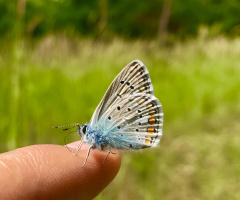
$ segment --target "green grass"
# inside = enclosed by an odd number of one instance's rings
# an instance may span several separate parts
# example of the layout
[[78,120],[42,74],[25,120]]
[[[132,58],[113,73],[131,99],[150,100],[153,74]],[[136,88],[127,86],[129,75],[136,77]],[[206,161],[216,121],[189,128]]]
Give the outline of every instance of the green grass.
[[[201,38],[183,43],[176,44],[172,47],[159,47],[156,42],[142,41],[129,42],[118,40],[113,41],[107,44],[99,43],[89,40],[69,40],[62,36],[49,36],[32,48],[15,44],[10,47],[2,47],[0,57],[0,151],[2,152],[27,145],[42,143],[50,143],[63,144],[65,133],[50,128],[55,125],[63,125],[77,122],[84,123],[89,121],[94,110],[111,82],[124,66],[134,59],[140,59],[149,69],[155,93],[163,105],[164,114],[164,124],[163,137],[158,148],[144,151],[124,153],[122,167],[116,179],[96,199],[225,199],[240,199],[240,146],[240,125],[239,121],[240,109],[240,39],[229,40],[225,38],[205,39]],[[76,135],[73,139],[79,139]]]

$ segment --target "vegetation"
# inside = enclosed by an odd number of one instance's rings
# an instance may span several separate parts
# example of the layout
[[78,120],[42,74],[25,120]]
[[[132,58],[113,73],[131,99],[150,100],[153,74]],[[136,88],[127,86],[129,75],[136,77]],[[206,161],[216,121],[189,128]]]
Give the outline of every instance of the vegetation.
[[[1,118],[0,122],[1,152],[26,145],[41,143],[52,143],[63,144],[64,132],[51,129],[52,126],[79,122],[84,123],[88,121],[111,81],[126,64],[137,58],[141,59],[149,69],[156,95],[163,104],[165,116],[163,137],[159,148],[135,153],[124,153],[122,167],[119,174],[115,180],[97,199],[124,199],[133,197],[143,199],[179,199],[223,199],[236,199],[240,198],[239,187],[239,159],[240,154],[239,145],[240,138],[239,133],[240,95],[239,90],[240,86],[239,49],[240,39],[229,40],[223,37],[219,37],[212,40],[201,36],[197,39],[189,42],[176,44],[174,48],[159,48],[156,42],[146,41],[125,42],[121,40],[115,40],[109,44],[93,42],[91,40],[77,41],[68,40],[62,36],[47,37],[32,49],[15,46],[15,50],[11,56],[2,50],[0,70],[0,100]],[[79,139],[76,135],[73,139]]]
[[[163,0],[151,1],[147,4],[136,0],[126,1],[92,1],[60,0],[56,1],[18,0],[17,3],[0,0],[0,130],[0,153],[27,145],[45,143],[64,144],[65,133],[51,128],[52,126],[88,122],[94,110],[111,82],[121,69],[134,59],[140,59],[149,69],[155,93],[163,105],[164,117],[163,137],[158,148],[136,152],[124,152],[122,166],[118,175],[111,185],[100,194],[96,199],[227,199],[240,199],[240,163],[239,159],[240,155],[240,126],[239,122],[240,108],[240,70],[239,7],[239,2],[235,0],[220,3],[213,0],[179,1]],[[78,140],[79,136],[72,134],[70,140]],[[162,44],[157,38],[166,39]]]
[[97,1],[73,0],[49,0],[45,1],[31,0],[17,0],[17,6],[15,1],[8,1],[0,0],[0,36],[9,35],[15,28],[15,23],[16,17],[22,18],[25,24],[23,29],[27,37],[37,37],[46,35],[50,33],[63,32],[70,36],[77,34],[83,37],[99,37],[110,38],[117,35],[126,38],[153,38],[160,37],[167,32],[175,38],[186,38],[190,36],[194,36],[198,33],[199,25],[204,25],[210,27],[213,35],[221,33],[235,36],[239,36],[240,32],[239,22],[240,2],[237,0],[226,1],[206,0],[197,0],[193,1],[189,0],[180,1],[168,0],[151,0],[147,2],[135,0],[127,1],[118,0],[112,1],[107,0]]

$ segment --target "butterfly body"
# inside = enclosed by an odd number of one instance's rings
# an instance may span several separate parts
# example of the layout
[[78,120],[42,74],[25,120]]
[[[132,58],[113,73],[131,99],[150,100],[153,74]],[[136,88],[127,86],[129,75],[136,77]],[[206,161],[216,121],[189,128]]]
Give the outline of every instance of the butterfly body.
[[78,127],[78,134],[82,137],[78,150],[81,148],[82,142],[90,146],[88,154],[89,156],[90,149],[97,148],[106,151],[110,153],[109,149],[114,148],[128,150],[135,150],[156,147],[158,144],[162,135],[163,116],[162,107],[158,99],[154,95],[153,88],[148,70],[141,61],[135,60],[126,66],[113,81],[106,92],[103,98],[96,109],[92,117],[91,121],[87,124],[82,125]]
[[[84,124],[78,128],[78,133],[81,135],[83,143],[84,143],[95,148],[103,149],[108,145],[108,141],[109,141],[107,133],[103,126],[96,126],[92,127],[88,124]],[[86,127],[85,132],[81,132],[80,129],[84,128],[85,127]]]

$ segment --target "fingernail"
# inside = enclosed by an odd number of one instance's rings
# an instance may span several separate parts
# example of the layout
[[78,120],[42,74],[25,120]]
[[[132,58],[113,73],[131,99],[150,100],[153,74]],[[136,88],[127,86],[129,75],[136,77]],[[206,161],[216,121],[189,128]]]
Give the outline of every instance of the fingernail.
[[77,141],[70,143],[64,146],[66,146],[72,148],[78,149],[80,142],[81,141]]
[[[81,141],[76,141],[71,143],[70,143],[64,146],[70,147],[68,148],[73,148],[78,149]],[[81,149],[88,149],[89,147],[83,143],[81,147]]]

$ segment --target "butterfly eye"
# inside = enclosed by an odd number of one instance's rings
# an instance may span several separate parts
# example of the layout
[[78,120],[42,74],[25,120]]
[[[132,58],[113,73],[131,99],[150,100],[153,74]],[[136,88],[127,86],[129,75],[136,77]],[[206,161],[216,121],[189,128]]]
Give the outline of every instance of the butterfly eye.
[[87,126],[85,125],[84,125],[80,127],[80,131],[81,135],[85,135]]

